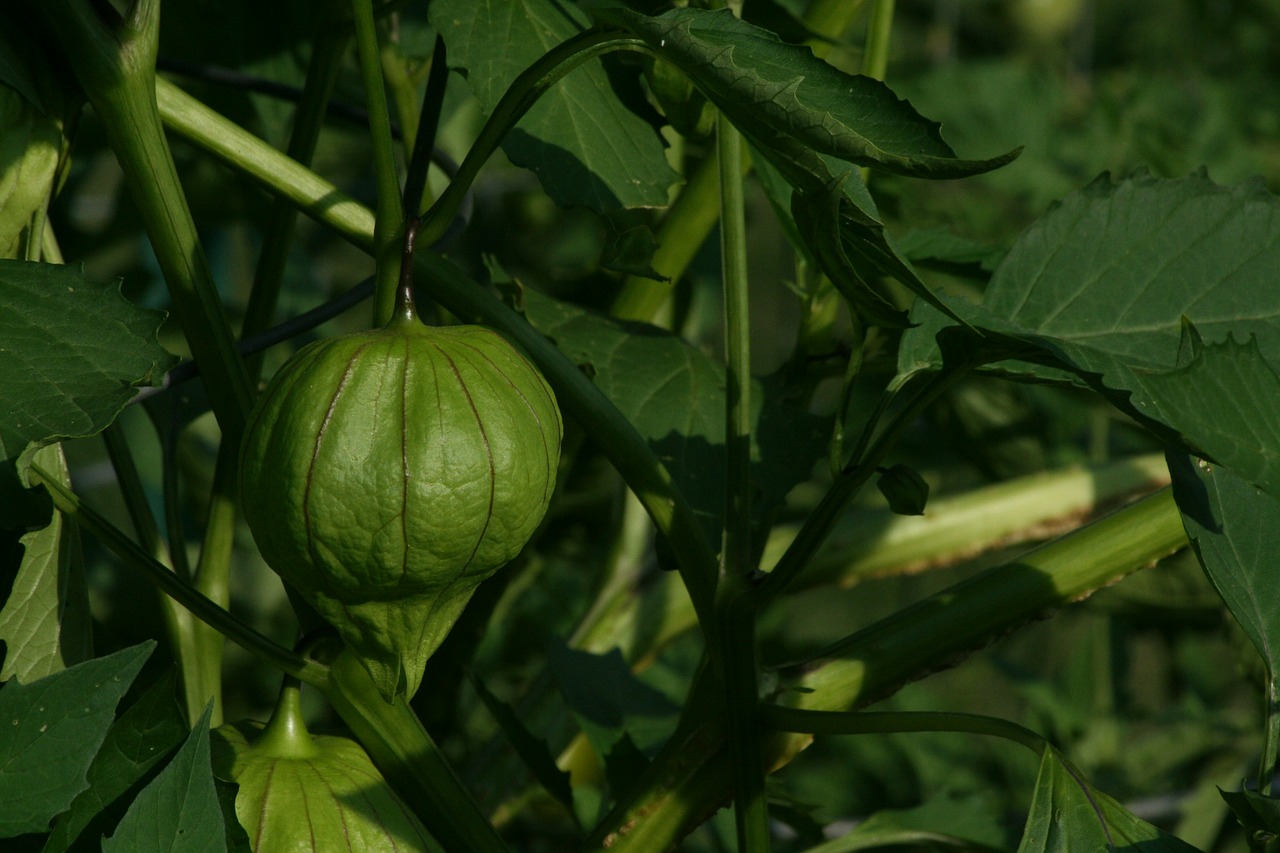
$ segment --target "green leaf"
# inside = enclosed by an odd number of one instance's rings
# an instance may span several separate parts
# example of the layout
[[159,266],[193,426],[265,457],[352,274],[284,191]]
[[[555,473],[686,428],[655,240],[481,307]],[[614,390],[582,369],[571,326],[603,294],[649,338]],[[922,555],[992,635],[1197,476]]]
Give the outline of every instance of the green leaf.
[[135,307],[121,296],[119,282],[99,284],[88,281],[79,268],[0,259],[0,402],[0,505],[16,508],[0,520],[5,526],[42,525],[48,516],[31,505],[18,480],[18,458],[30,446],[97,434],[113,420],[134,395],[137,386],[156,383],[175,359],[158,345],[156,336],[163,314]]
[[162,853],[221,853],[226,849],[225,831],[210,762],[209,721],[213,708],[210,701],[199,721],[173,759],[137,797],[112,835],[102,841],[102,853]]
[[573,815],[573,790],[570,784],[570,774],[560,769],[545,740],[537,737],[527,728],[510,705],[494,696],[479,678],[474,678],[473,682],[477,693],[486,707],[497,722],[521,760],[545,790],[566,807],[569,814]]
[[1197,853],[1193,847],[1139,819],[1111,797],[1091,786],[1054,749],[1045,749],[1030,809],[1018,853],[1035,853],[1121,850],[1135,853]]
[[[48,525],[24,535],[20,541],[24,548],[21,565],[0,615],[0,638],[6,648],[0,682],[16,677],[27,683],[63,670],[92,656],[91,621],[79,539],[74,526],[59,512],[55,511]],[[60,445],[51,445],[38,450],[33,458],[47,471],[56,472],[64,484],[70,486],[70,477]]]
[[987,160],[963,160],[942,140],[937,122],[927,121],[879,80],[844,73],[816,57],[809,48],[785,43],[771,32],[741,20],[726,10],[710,11],[684,7],[653,18],[618,8],[598,12],[601,19],[627,27],[667,60],[679,66],[745,134],[766,140],[776,134],[791,137],[819,153],[901,174],[934,178],[952,178],[988,171],[1012,161],[1019,151]]
[[66,108],[57,86],[60,81],[49,56],[35,45],[35,41],[13,37],[31,26],[21,10],[10,8],[0,13],[0,258],[16,258],[24,255],[29,241],[39,244],[39,235],[29,231],[34,221],[43,225],[42,211],[50,200],[64,146],[62,116]]
[[[970,324],[988,333],[975,349],[973,337],[946,328],[921,304],[912,313],[923,325],[904,334],[899,369],[927,369],[941,363],[945,346],[977,362],[1019,357],[1024,361],[1002,365],[1006,370],[1037,380],[1059,380],[1064,366],[1170,441],[1208,455],[1238,471],[1250,471],[1255,483],[1280,492],[1280,469],[1275,414],[1280,404],[1273,365],[1280,364],[1280,288],[1274,287],[1274,271],[1280,264],[1280,202],[1259,181],[1224,189],[1201,174],[1179,180],[1162,180],[1142,175],[1117,183],[1101,178],[1053,209],[1021,236],[994,274],[982,307],[947,298],[946,303]],[[1051,365],[1049,371],[1025,358]]]
[[1272,675],[1280,673],[1280,585],[1275,583],[1274,558],[1280,546],[1280,499],[1260,491],[1244,477],[1221,465],[1216,465],[1181,454],[1169,453],[1168,458],[1174,493],[1190,542],[1211,582],[1263,659]]
[[548,656],[550,669],[566,702],[598,756],[604,759],[611,755],[624,736],[631,737],[631,745],[623,747],[617,758],[638,748],[641,752],[657,746],[669,735],[679,708],[663,694],[635,677],[617,649],[601,656],[572,649],[562,643],[551,645]]
[[[999,834],[994,810],[991,804],[974,796],[961,798],[936,798],[914,809],[887,809],[873,813],[848,834],[809,849],[806,853],[850,853],[861,850],[875,850],[893,845],[919,845],[908,849],[945,850],[955,848],[972,853],[991,853],[1002,848],[984,842],[983,838],[997,844]],[[937,830],[945,826],[946,832]]]
[[1134,397],[1140,413],[1155,412],[1154,416],[1186,436],[1188,446],[1234,470],[1247,473],[1247,480],[1268,490],[1273,495],[1280,495],[1280,379],[1273,364],[1260,353],[1256,337],[1243,344],[1229,337],[1223,344],[1204,346],[1194,328],[1187,329],[1191,362],[1172,371],[1148,375],[1138,374]]
[[929,485],[920,474],[910,467],[899,463],[883,471],[877,481],[878,488],[888,502],[890,508],[895,514],[909,516],[923,516],[929,493]]
[[[671,333],[646,324],[625,323],[591,314],[533,291],[524,292],[524,308],[529,322],[552,339],[571,361],[592,371],[596,385],[631,421],[662,460],[703,522],[712,541],[719,541],[724,494],[724,368]],[[791,399],[787,383],[780,376],[758,381],[751,395],[756,427],[753,431],[752,478],[758,491],[752,507],[759,518],[766,519],[795,485],[808,479],[814,462],[824,453],[828,421],[811,415]]]
[[1264,833],[1272,835],[1280,835],[1280,799],[1264,796],[1255,791],[1230,792],[1219,789],[1220,794],[1247,833]]
[[[660,137],[650,125],[626,108],[614,93],[608,76],[598,62],[577,68],[551,88],[507,135],[502,147],[512,162],[535,171],[549,195],[561,206],[585,206],[602,212],[619,208],[666,206],[669,188],[679,177],[668,165]],[[430,20],[446,41],[450,63],[462,71],[483,108],[491,112],[517,75],[555,46],[586,28],[588,20],[574,5],[545,0],[512,0],[500,3],[474,3],[469,0],[436,0],[430,6]]]
[[156,644],[150,641],[104,657],[88,661],[24,686],[15,679],[0,687],[0,837],[48,831],[50,820],[67,809],[75,797],[87,787],[86,773],[110,728],[116,707]]
[[61,123],[43,113],[12,88],[0,84],[0,258],[15,258],[23,255],[26,241],[33,238],[28,232],[34,218],[49,201],[61,153],[62,137]]
[[[188,735],[188,723],[176,699],[176,678],[174,670],[169,670],[164,677],[159,678],[122,714],[109,731],[87,773],[88,787],[57,820],[41,853],[62,853],[81,837],[98,838],[111,828],[123,814],[122,796],[176,749]],[[119,813],[111,807],[117,805]]]

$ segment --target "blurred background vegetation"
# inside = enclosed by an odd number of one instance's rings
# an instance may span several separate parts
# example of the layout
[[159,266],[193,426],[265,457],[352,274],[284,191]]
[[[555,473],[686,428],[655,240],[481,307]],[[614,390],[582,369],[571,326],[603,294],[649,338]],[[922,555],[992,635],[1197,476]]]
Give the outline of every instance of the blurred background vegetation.
[[[926,270],[939,287],[980,290],[982,273],[1029,223],[1055,201],[1107,171],[1179,177],[1202,167],[1220,184],[1260,176],[1275,190],[1280,173],[1280,3],[1260,0],[898,0],[887,83],[925,115],[942,122],[944,134],[962,156],[987,156],[1024,144],[1023,155],[1009,167],[970,180],[931,183],[873,174],[870,185],[892,231],[907,245],[941,229],[972,241],[972,261],[959,270],[938,264]],[[1144,817],[1207,850],[1239,850],[1242,843],[1214,786],[1233,790],[1253,771],[1261,718],[1260,669],[1192,558],[1185,552],[900,693],[883,707],[978,711],[1019,721],[1051,737],[1101,787]],[[484,587],[451,648],[460,655],[435,671],[438,688],[423,704],[429,724],[475,780],[509,751],[461,671],[470,666],[495,693],[514,700],[540,672],[547,644],[570,635],[588,604],[620,520],[619,481],[587,444],[560,499],[540,553]],[[898,817],[1008,848],[1015,847],[1037,767],[1015,747],[953,735],[821,740],[776,778],[775,795],[798,848],[819,838],[824,825],[846,826],[882,809],[911,810]],[[935,497],[1071,463],[1098,462],[1157,449],[1140,433],[1079,393],[979,379],[958,389],[921,422],[899,454],[927,475]],[[528,287],[596,308],[607,306],[620,281],[601,261],[615,226],[585,211],[556,209],[530,174],[495,161],[476,187],[474,218],[450,255],[480,276],[493,261]],[[146,306],[165,307],[165,292],[116,167],[90,112],[76,135],[73,166],[52,220],[65,254],[98,280],[123,276],[126,296]],[[304,80],[308,46],[295,22],[315,17],[311,0],[165,0],[162,56],[297,86]],[[787,660],[1001,558],[999,551],[962,565],[806,592],[769,616],[766,659]],[[245,305],[269,203],[264,193],[177,141],[173,147],[225,301],[233,316]],[[795,343],[799,301],[787,284],[797,276],[794,256],[758,187],[750,204],[756,369],[764,374],[783,366]],[[314,225],[301,223],[281,304],[281,317],[306,310],[370,275],[369,260]],[[119,571],[88,542],[100,653],[161,634],[151,589]],[[174,78],[216,108],[283,148],[292,109],[289,100],[182,72]],[[242,529],[233,608],[288,645],[294,639],[282,592]],[[217,429],[206,413],[176,436],[185,531],[191,549],[198,547]],[[676,289],[681,332],[716,353],[717,260],[713,238]],[[365,130],[336,118],[323,137],[314,168],[356,197],[373,201]],[[279,677],[230,649],[226,718],[266,715]],[[79,488],[104,510],[116,505],[114,479],[99,442],[69,446]],[[701,645],[693,636],[669,645],[641,677],[677,700]],[[482,117],[456,76],[446,103],[440,146],[459,159]],[[393,32],[410,68],[430,54],[433,35],[425,23],[425,3],[409,2],[398,12]],[[123,422],[160,511],[159,438],[139,406]],[[860,17],[828,59],[857,72],[865,23]],[[725,850],[720,817],[687,844],[689,850]],[[788,22],[804,10],[804,0],[748,0]],[[321,335],[367,326],[368,311],[358,308],[311,334]],[[339,81],[337,98],[359,104],[360,89],[353,64]],[[706,140],[689,140],[672,150],[688,166],[704,155]],[[635,740],[660,738],[673,719],[668,714]],[[268,372],[289,354],[282,346],[268,354]],[[179,417],[202,408],[193,388]],[[562,746],[563,729],[540,732]]]

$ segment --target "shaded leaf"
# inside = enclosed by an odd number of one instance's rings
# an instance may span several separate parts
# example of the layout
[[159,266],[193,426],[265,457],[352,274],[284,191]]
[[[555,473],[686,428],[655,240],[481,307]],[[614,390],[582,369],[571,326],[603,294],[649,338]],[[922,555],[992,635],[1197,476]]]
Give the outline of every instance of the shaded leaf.
[[1280,201],[1258,182],[1224,189],[1202,174],[1175,181],[1142,175],[1117,183],[1101,178],[1053,209],[1021,236],[994,274],[983,306],[947,299],[954,312],[987,334],[983,340],[946,327],[927,306],[917,305],[912,317],[923,325],[904,334],[899,370],[929,369],[941,363],[946,347],[974,363],[1019,358],[1001,365],[1005,371],[1038,380],[1059,381],[1065,367],[1166,438],[1245,472],[1270,491],[1280,490],[1280,466],[1274,410],[1280,407],[1273,364],[1280,364],[1280,288],[1274,287],[1274,271],[1280,263]]
[[617,8],[599,12],[601,19],[627,27],[663,57],[680,67],[737,126],[754,137],[768,138],[776,134],[792,137],[817,152],[902,174],[924,177],[959,177],[998,168],[1016,157],[1017,151],[987,160],[962,160],[941,138],[939,125],[922,117],[879,80],[846,74],[814,56],[810,48],[784,43],[774,33],[737,18],[728,10],[675,9],[653,18]]
[[[119,718],[112,726],[87,772],[89,787],[74,799],[69,809],[58,818],[42,853],[58,853],[67,849],[82,836],[99,837],[109,830],[123,814],[122,797],[180,745],[188,735],[188,723],[176,700],[176,673],[171,670],[151,685]],[[109,808],[114,804],[119,806],[119,815]]]
[[5,514],[0,523],[10,526],[42,524],[46,517],[31,507],[17,477],[17,459],[30,444],[42,445],[61,439],[95,435],[107,426],[134,395],[137,386],[156,383],[175,359],[158,345],[156,335],[163,314],[137,308],[122,298],[118,282],[99,284],[88,281],[79,268],[0,259],[0,455],[0,505],[25,509]]
[[1046,749],[1043,755],[1030,810],[1018,853],[1035,853],[1093,851],[1124,851],[1128,853],[1197,853],[1195,848],[1139,819],[1111,797],[1091,786],[1053,749]]
[[897,515],[916,516],[923,515],[929,494],[929,485],[920,474],[908,466],[900,463],[892,466],[881,473],[877,481],[878,488],[887,501],[891,510]]
[[[663,144],[655,129],[625,107],[614,93],[607,75],[598,62],[590,62],[568,74],[541,97],[503,141],[503,149],[512,162],[535,171],[549,195],[561,206],[579,205],[606,212],[621,207],[654,207],[667,205],[668,189],[679,178],[666,161]],[[447,42],[449,61],[463,71],[479,102],[491,112],[515,77],[549,50],[586,28],[589,21],[574,5],[545,0],[473,3],[468,0],[436,0],[430,6],[430,20]]]
[[473,682],[478,695],[501,728],[518,755],[542,787],[573,814],[573,791],[569,783],[570,774],[558,767],[546,741],[531,733],[509,704],[495,697],[478,677]]
[[226,849],[225,831],[210,762],[209,722],[212,709],[211,701],[186,741],[166,767],[137,797],[112,835],[102,841],[102,853],[150,853],[221,853]]
[[26,685],[12,679],[0,689],[0,838],[48,830],[50,820],[67,809],[75,797],[88,786],[86,774],[110,728],[117,704],[156,645],[150,641],[104,657],[88,661]]
[[1219,789],[1219,793],[1228,804],[1233,814],[1248,833],[1265,833],[1271,835],[1280,835],[1280,799],[1265,796],[1255,791],[1230,792]]
[[[524,309],[529,322],[553,340],[568,358],[592,373],[596,386],[624,413],[665,464],[702,521],[711,541],[719,541],[724,494],[724,368],[673,334],[647,324],[622,322],[592,314],[530,290],[523,293]],[[812,415],[791,400],[791,390],[782,378],[775,377],[753,383],[752,406],[755,422],[752,456],[753,513],[765,520],[797,483],[807,480],[814,464],[824,451],[829,422]]]
[[630,737],[630,746],[622,748],[617,760],[623,761],[626,754],[638,748],[641,752],[657,746],[666,738],[680,709],[663,694],[636,678],[617,649],[602,655],[572,649],[562,643],[551,645],[548,656],[549,666],[561,693],[596,753],[602,759],[609,756],[624,736]]
[[[92,657],[91,620],[79,540],[74,524],[55,510],[47,527],[26,534],[19,540],[24,548],[21,565],[0,614],[0,639],[6,647],[0,682],[16,676],[26,684]],[[60,445],[51,445],[36,451],[35,458],[44,469],[60,477],[64,484],[70,486],[70,477]]]
[[1174,493],[1190,542],[1211,582],[1264,660],[1271,674],[1280,674],[1280,586],[1275,581],[1275,555],[1280,548],[1280,499],[1253,486],[1248,479],[1221,465],[1215,465],[1177,453],[1169,453],[1168,458]]

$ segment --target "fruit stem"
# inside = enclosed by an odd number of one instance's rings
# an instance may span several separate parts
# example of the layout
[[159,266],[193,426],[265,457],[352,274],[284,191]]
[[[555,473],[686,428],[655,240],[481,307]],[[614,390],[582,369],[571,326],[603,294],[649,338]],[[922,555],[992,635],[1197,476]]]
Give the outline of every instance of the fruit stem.
[[272,715],[255,746],[260,750],[261,754],[290,759],[305,759],[313,757],[319,752],[305,725],[301,704],[301,683],[295,676],[285,675]]
[[413,290],[413,267],[414,245],[420,220],[415,216],[407,220],[404,230],[403,249],[399,280],[391,323],[413,322],[417,317],[417,310]]

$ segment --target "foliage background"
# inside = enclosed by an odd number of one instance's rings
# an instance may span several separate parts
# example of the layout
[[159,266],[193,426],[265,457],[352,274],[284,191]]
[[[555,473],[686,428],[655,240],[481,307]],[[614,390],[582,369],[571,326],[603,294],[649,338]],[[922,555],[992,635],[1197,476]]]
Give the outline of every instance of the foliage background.
[[[1260,173],[1275,191],[1280,185],[1280,9],[1265,0],[971,0],[899,0],[888,80],[923,114],[943,122],[946,137],[963,157],[1027,146],[1018,162],[990,174],[951,183],[873,177],[877,201],[904,241],[924,238],[921,226],[944,226],[975,241],[975,258],[993,257],[1052,202],[1106,171],[1180,177],[1203,165],[1223,185]],[[1184,553],[893,697],[885,707],[978,711],[1017,720],[1053,738],[1099,786],[1143,816],[1207,850],[1239,849],[1240,839],[1214,786],[1234,790],[1253,768],[1261,681],[1247,645],[1189,554]],[[819,824],[855,820],[882,808],[916,809],[911,819],[1010,847],[1016,843],[1037,769],[1013,747],[952,734],[822,739],[774,781],[800,843]],[[1103,460],[1157,448],[1118,417],[1071,392],[974,380],[958,388],[911,436],[901,453],[925,472],[937,495],[1073,462]],[[496,613],[471,662],[478,677],[501,697],[518,697],[554,645],[570,634],[594,590],[590,566],[602,563],[620,515],[617,484],[602,461],[588,457],[544,540],[558,544],[535,564],[485,586],[457,634],[481,630],[487,607]],[[452,255],[479,276],[494,262],[528,287],[595,307],[608,305],[618,279],[600,263],[613,226],[584,211],[555,208],[526,171],[495,161],[477,186],[473,223]],[[67,257],[83,259],[91,281],[123,275],[126,296],[144,306],[165,307],[166,293],[119,173],[91,114],[86,114],[54,224]],[[165,0],[161,52],[288,83],[302,83],[306,50],[289,39],[312,4]],[[997,552],[959,566],[803,594],[769,616],[765,661],[785,661],[999,559]],[[233,313],[245,305],[266,206],[264,193],[177,142],[174,151],[225,301]],[[759,189],[750,197],[755,367],[764,373],[781,364],[794,342],[798,302],[783,283],[795,275],[791,253]],[[429,724],[475,779],[511,759],[474,689],[453,667],[435,672],[442,689],[419,702]],[[152,590],[86,543],[99,654],[158,636]],[[369,274],[366,257],[303,221],[279,311],[299,313]],[[286,646],[293,641],[281,590],[242,529],[232,606]],[[277,145],[284,143],[291,107],[279,99],[233,86],[183,81],[207,103]],[[359,199],[373,202],[365,131],[334,121],[323,137],[314,167]],[[718,264],[711,239],[678,292],[687,336],[716,354]],[[183,431],[179,452],[194,546],[212,465],[216,428],[207,414]],[[233,648],[228,651],[226,718],[266,717],[279,677]],[[109,464],[96,440],[67,446],[80,491],[108,515],[118,503]],[[643,679],[675,700],[696,659],[696,643],[676,641],[645,670]],[[459,158],[478,127],[480,113],[462,85],[453,85],[441,145]],[[433,39],[417,3],[398,22],[401,51],[425,57]],[[720,817],[688,843],[689,850],[722,850],[731,834]],[[632,735],[656,740],[675,720],[658,704]],[[830,60],[856,71],[862,35],[855,27]],[[137,406],[122,418],[135,447],[155,446]],[[324,334],[364,327],[365,312],[355,311],[316,331]],[[339,81],[338,98],[362,100],[354,64]],[[930,280],[957,290],[972,286],[968,279],[935,268]],[[161,472],[153,467],[142,475],[158,497]],[[271,351],[268,371],[288,353]],[[491,805],[512,791],[490,791]]]

